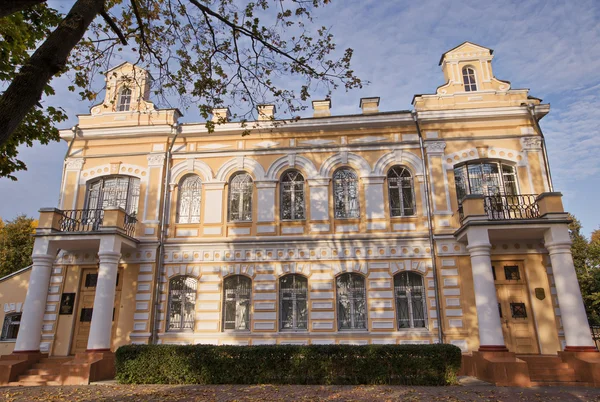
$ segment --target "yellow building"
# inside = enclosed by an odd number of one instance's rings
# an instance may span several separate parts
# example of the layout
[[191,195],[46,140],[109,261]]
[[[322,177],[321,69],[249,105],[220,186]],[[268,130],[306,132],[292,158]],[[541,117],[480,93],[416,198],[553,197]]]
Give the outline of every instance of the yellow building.
[[245,128],[229,119],[228,109],[214,109],[213,119],[226,121],[208,133],[205,122],[180,124],[177,109],[157,109],[149,100],[149,73],[126,62],[107,73],[106,99],[60,136],[69,143],[58,208],[42,209],[36,236],[31,277],[13,353],[0,361],[0,382],[14,381],[44,355],[75,358],[41,362],[54,365],[60,377],[38,378],[29,371],[20,380],[73,383],[110,376],[115,348],[128,344],[361,344],[451,343],[464,350],[463,371],[502,384],[526,384],[557,380],[539,367],[553,369],[564,380],[600,384],[597,353],[591,337],[571,257],[567,215],[563,210],[560,193],[554,192],[538,120],[548,114],[550,106],[492,75],[492,50],[467,42],[443,54],[440,62],[445,83],[432,94],[414,96],[412,111],[378,112],[379,98],[361,98],[359,114],[331,117],[329,100],[313,101],[314,117],[284,123],[273,121],[274,105],[259,105],[259,119],[249,136],[241,136]]

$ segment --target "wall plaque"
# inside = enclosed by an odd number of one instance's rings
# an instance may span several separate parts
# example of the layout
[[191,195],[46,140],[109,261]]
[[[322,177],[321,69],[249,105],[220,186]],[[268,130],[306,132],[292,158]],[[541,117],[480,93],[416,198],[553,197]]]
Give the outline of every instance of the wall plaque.
[[544,300],[546,296],[545,295],[545,290],[542,288],[535,288],[535,294],[536,298],[540,300]]
[[63,293],[61,299],[61,301],[59,313],[61,315],[69,315],[73,314],[75,295],[75,293]]

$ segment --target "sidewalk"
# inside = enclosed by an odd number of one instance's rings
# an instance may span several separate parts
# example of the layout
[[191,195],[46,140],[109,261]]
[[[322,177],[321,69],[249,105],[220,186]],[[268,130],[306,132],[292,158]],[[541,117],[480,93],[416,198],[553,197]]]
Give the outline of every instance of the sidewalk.
[[191,400],[202,401],[236,401],[240,402],[261,401],[444,401],[503,401],[507,402],[520,401],[600,401],[600,389],[579,387],[510,388],[490,386],[480,382],[461,381],[466,385],[449,387],[371,386],[311,386],[289,385],[180,385],[120,385],[110,382],[86,386],[34,387],[12,387],[0,388],[0,401],[56,401],[60,400],[75,401],[185,401]]

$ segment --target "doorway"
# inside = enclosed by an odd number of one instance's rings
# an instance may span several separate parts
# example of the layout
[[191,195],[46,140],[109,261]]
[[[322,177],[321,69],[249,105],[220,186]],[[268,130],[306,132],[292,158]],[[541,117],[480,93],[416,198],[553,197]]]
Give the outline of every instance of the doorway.
[[[75,319],[76,319],[72,345],[71,346],[71,354],[81,353],[86,351],[91,324],[96,288],[98,277],[98,268],[82,268],[79,290],[79,296]],[[121,268],[117,274],[115,299],[114,306],[119,306],[122,286],[122,281]],[[119,309],[114,307],[113,310],[113,317],[111,335],[111,339],[114,339],[116,328],[116,324],[118,321]]]
[[520,262],[495,261],[492,265],[498,301],[498,306],[506,347],[512,352],[523,354],[538,354],[539,350],[533,315],[531,308],[523,264]]

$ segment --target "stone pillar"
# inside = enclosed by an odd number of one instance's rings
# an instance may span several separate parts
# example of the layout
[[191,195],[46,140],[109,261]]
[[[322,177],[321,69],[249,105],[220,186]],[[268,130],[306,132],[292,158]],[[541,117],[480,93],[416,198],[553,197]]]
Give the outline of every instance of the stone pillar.
[[32,255],[33,265],[28,288],[22,314],[20,326],[15,346],[14,353],[28,353],[39,352],[43,320],[53,262],[56,256],[52,254],[34,254]]
[[478,227],[473,227],[468,229],[467,235],[468,239],[468,244],[467,249],[470,255],[473,277],[476,306],[478,321],[480,344],[479,351],[497,351],[504,352],[508,351],[505,345],[500,317],[498,309],[498,303],[494,281],[491,262],[491,243],[490,245],[487,229]]
[[99,266],[97,283],[90,331],[87,348],[87,352],[100,351],[109,351],[111,346],[111,333],[115,294],[118,268],[118,264],[121,254],[115,251],[101,251],[98,253],[99,259]]
[[565,352],[577,352],[596,351],[595,343],[592,338],[583,301],[576,274],[571,252],[571,243],[567,225],[555,225],[545,233],[545,245],[549,252],[562,321],[566,342]]

